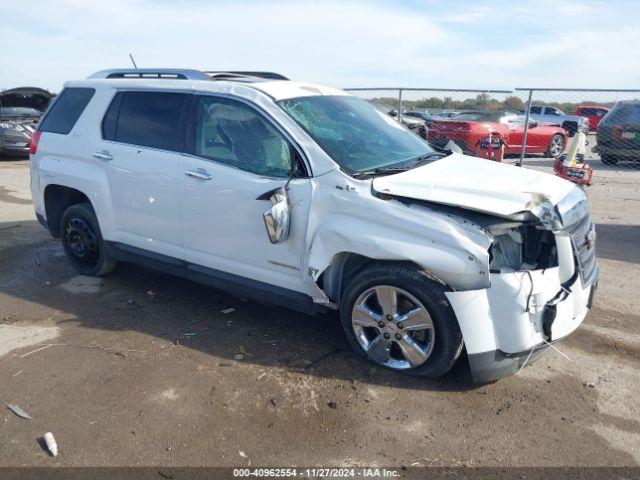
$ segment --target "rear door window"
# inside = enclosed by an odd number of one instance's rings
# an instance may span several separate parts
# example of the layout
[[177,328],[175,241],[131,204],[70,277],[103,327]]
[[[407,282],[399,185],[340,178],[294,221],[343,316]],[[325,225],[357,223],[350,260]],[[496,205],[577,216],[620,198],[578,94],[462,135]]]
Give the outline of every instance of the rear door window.
[[72,130],[81,114],[85,109],[95,92],[93,88],[84,88],[70,87],[64,89],[55,99],[53,104],[41,122],[39,129],[44,132],[48,132],[62,134],[68,134]]
[[129,144],[179,152],[184,151],[184,122],[188,95],[183,93],[155,92],[120,92],[114,98],[104,118],[102,127],[104,139]]

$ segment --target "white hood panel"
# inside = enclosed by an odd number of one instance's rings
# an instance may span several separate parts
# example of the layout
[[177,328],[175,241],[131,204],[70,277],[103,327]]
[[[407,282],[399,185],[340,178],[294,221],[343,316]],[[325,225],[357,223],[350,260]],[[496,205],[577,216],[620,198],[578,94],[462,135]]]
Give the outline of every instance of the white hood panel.
[[573,184],[554,175],[474,157],[457,154],[452,155],[427,165],[396,174],[373,179],[373,189],[380,193],[461,207],[467,209],[506,217],[524,211],[534,211],[536,202],[547,201],[555,205],[575,188]]

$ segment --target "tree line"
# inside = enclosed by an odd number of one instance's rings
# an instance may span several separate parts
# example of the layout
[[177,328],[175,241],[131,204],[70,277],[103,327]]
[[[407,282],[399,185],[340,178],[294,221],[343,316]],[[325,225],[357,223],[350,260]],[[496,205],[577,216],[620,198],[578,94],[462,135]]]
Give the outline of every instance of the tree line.
[[[526,102],[519,97],[515,96],[509,96],[502,100],[497,99],[485,93],[481,93],[475,97],[462,100],[457,100],[449,96],[441,97],[431,97],[418,100],[408,100],[403,99],[403,110],[407,111],[412,110],[426,110],[430,111],[457,110],[501,110],[514,111],[525,110],[526,106]],[[616,102],[601,102],[593,101],[571,102],[546,102],[533,100],[532,105],[550,105],[560,109],[567,113],[575,112],[577,106],[586,105],[601,106],[611,108]],[[397,97],[381,97],[374,100],[384,103],[393,109],[397,108],[398,101]]]

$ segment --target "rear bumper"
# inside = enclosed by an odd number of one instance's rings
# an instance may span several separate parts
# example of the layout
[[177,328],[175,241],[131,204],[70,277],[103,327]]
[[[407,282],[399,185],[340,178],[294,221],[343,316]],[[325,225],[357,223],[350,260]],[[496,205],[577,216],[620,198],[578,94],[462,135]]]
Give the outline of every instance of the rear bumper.
[[594,151],[602,155],[608,155],[620,158],[624,158],[631,159],[640,160],[640,148],[627,148],[627,146],[621,145],[609,144],[607,145],[599,143],[595,148],[594,146]]
[[25,146],[21,144],[15,145],[17,144],[0,144],[0,154],[8,156],[16,156],[25,157],[29,155],[29,146],[27,145]]

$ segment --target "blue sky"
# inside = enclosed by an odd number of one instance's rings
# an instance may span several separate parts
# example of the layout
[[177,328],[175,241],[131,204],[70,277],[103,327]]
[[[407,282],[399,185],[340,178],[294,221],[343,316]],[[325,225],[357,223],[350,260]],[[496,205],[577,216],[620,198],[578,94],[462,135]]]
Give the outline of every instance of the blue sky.
[[640,1],[539,0],[531,1],[465,1],[425,0],[385,1],[337,0],[297,1],[111,0],[102,2],[83,0],[0,0],[0,43],[3,47],[0,89],[36,84],[58,92],[65,80],[83,78],[100,69],[130,66],[128,55],[132,51],[140,67],[184,67],[215,70],[235,69],[270,70],[280,72],[292,78],[343,87],[356,86],[397,86],[447,88],[505,88],[534,86],[557,87],[640,88],[640,67],[637,50],[640,39]]

